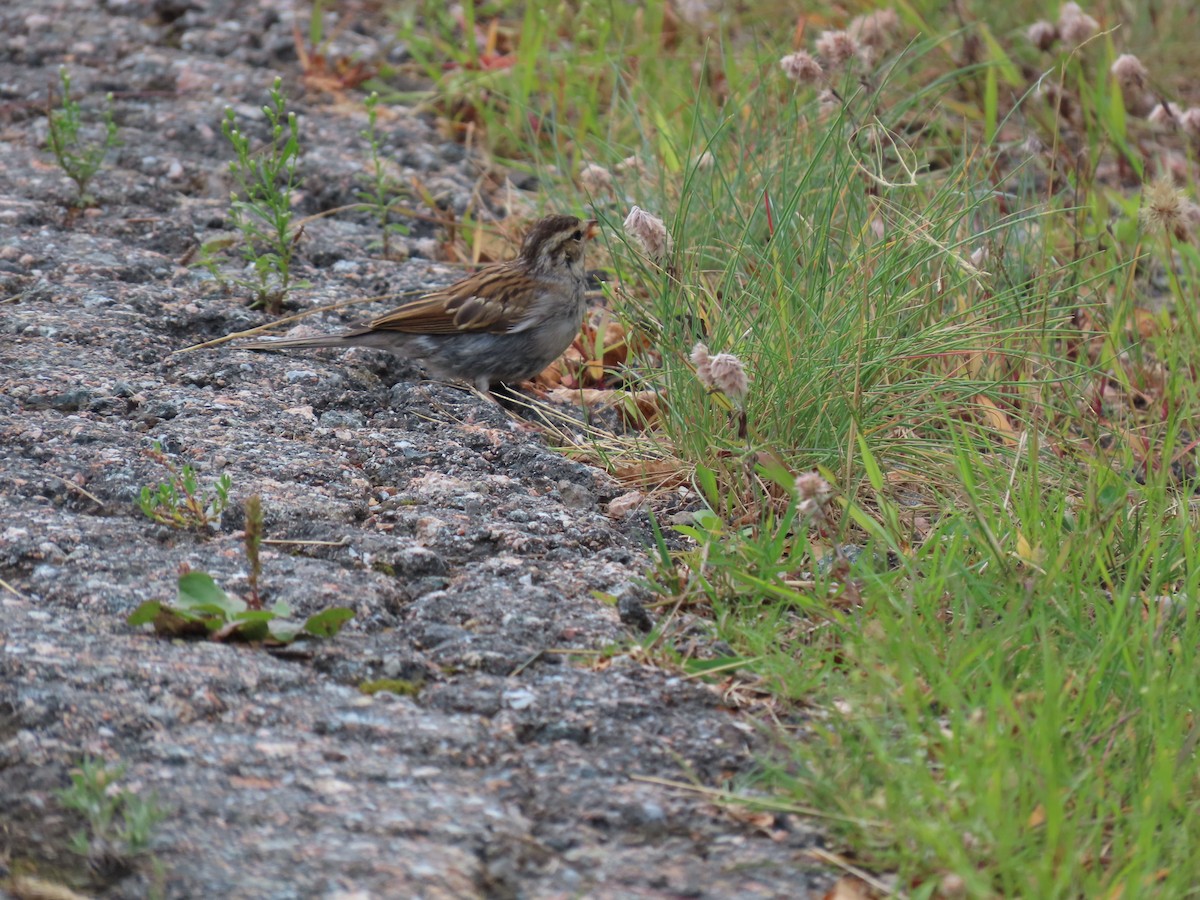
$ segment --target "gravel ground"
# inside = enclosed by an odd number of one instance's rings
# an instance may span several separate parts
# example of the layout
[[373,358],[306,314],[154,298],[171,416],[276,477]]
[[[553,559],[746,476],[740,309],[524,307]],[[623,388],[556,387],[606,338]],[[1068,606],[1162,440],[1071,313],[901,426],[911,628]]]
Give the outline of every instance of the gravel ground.
[[[833,880],[806,853],[820,838],[806,822],[782,815],[766,825],[642,778],[722,783],[751,772],[765,745],[750,711],[734,709],[714,687],[658,670],[625,650],[638,636],[597,593],[620,597],[636,624],[646,540],[637,518],[609,518],[605,503],[623,490],[600,473],[558,456],[498,405],[456,387],[423,381],[419,369],[378,351],[255,354],[227,347],[176,355],[178,348],[268,321],[201,271],[178,264],[197,242],[228,227],[223,108],[233,106],[251,136],[266,137],[259,108],[276,73],[299,98],[290,1],[8,0],[0,15],[0,389],[0,895],[34,897],[27,876],[103,897],[802,897]],[[262,557],[264,594],[307,614],[337,604],[351,607],[356,617],[338,637],[281,654],[246,645],[159,639],[124,622],[143,600],[172,598],[181,566],[206,571],[233,593],[248,589],[241,500],[261,494],[269,540]],[[345,213],[312,223],[300,248],[300,275],[311,284],[289,300],[289,312],[368,295],[428,288],[462,273],[436,261],[437,232],[416,221],[401,262],[378,259],[370,219]],[[85,861],[66,846],[79,823],[55,796],[84,754],[125,765],[124,787],[156,798],[166,813],[144,858]],[[45,152],[46,98],[65,62],[90,120],[110,90],[123,143],[91,186],[98,205],[77,215],[67,211],[74,189]],[[361,103],[298,99],[305,150],[297,207],[304,216],[354,201],[364,156]],[[453,211],[480,197],[485,213],[503,218],[513,194],[479,188],[496,180],[427,121],[401,108],[384,117],[386,152]],[[139,489],[169,476],[147,452],[157,442],[174,465],[192,464],[205,484],[228,473],[234,501],[206,535],[154,524],[137,509]],[[402,59],[365,2],[334,51]],[[382,304],[310,321],[328,330],[387,307]],[[398,691],[363,694],[360,684],[395,678]]]

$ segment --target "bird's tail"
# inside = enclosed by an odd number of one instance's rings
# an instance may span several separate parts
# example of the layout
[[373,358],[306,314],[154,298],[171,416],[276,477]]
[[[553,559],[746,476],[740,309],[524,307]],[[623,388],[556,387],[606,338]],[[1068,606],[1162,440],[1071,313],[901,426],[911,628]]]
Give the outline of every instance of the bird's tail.
[[236,349],[269,351],[293,348],[318,348],[322,347],[345,348],[359,344],[340,335],[321,335],[312,337],[287,339],[280,338],[255,341],[237,345]]

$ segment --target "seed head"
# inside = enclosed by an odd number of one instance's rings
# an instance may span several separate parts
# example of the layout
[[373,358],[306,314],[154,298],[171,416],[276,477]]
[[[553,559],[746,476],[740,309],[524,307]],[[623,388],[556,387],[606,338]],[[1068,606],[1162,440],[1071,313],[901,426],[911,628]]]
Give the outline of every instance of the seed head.
[[1026,31],[1027,38],[1037,49],[1044,52],[1049,50],[1059,38],[1058,27],[1049,21],[1035,21]]
[[1122,90],[1145,90],[1148,78],[1148,71],[1138,58],[1131,54],[1123,54],[1116,59],[1110,69],[1111,73],[1116,79]]
[[643,160],[637,156],[629,156],[616,165],[617,172],[626,175],[632,174],[637,177],[641,177],[647,175],[647,167]]
[[1184,204],[1184,208],[1182,213],[1184,224],[1189,233],[1193,235],[1200,234],[1200,205],[1190,201],[1188,201]]
[[1164,100],[1156,105],[1147,117],[1148,121],[1156,125],[1173,129],[1179,126],[1183,112],[1182,108],[1173,102]]
[[787,78],[799,84],[813,84],[818,82],[824,74],[821,65],[812,55],[805,51],[799,51],[783,57],[780,61],[780,66],[783,70]]
[[856,56],[859,50],[859,42],[846,31],[829,31],[823,32],[814,44],[818,54],[828,67],[832,69],[840,68]]
[[1187,202],[1185,195],[1177,189],[1169,178],[1161,178],[1143,188],[1141,218],[1148,229],[1165,231],[1181,240],[1187,239],[1187,223],[1185,217],[1185,206]]
[[1179,115],[1179,123],[1181,128],[1193,141],[1200,142],[1200,107],[1191,107]]
[[738,357],[727,353],[721,353],[709,359],[709,369],[714,387],[722,392],[732,401],[740,405],[748,394],[748,378],[745,372],[743,363]]
[[821,521],[825,518],[824,508],[833,492],[831,485],[815,470],[798,476],[795,480],[794,488],[798,502],[797,511],[803,517]]
[[895,10],[890,7],[855,17],[847,26],[847,32],[862,45],[881,51],[894,42],[900,30],[899,18]]
[[582,168],[579,174],[579,180],[582,187],[591,195],[597,195],[610,192],[614,189],[614,179],[612,174],[608,169],[593,163],[589,163]]
[[697,378],[707,391],[715,388],[711,370],[711,362],[707,346],[702,342],[698,342],[693,348],[690,355],[690,360],[695,367]]
[[623,224],[624,231],[637,242],[647,257],[659,261],[669,256],[673,250],[673,242],[662,220],[634,205]]
[[1101,29],[1096,19],[1083,12],[1079,5],[1073,2],[1068,2],[1061,6],[1058,25],[1061,37],[1065,44],[1075,46],[1081,44],[1096,35]]

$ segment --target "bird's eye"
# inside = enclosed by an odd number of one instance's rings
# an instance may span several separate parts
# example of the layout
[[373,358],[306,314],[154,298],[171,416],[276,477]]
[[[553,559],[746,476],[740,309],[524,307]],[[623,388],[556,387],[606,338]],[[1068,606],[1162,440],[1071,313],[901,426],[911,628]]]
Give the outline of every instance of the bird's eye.
[[575,241],[581,241],[583,237],[582,230],[575,230],[571,236],[571,239]]

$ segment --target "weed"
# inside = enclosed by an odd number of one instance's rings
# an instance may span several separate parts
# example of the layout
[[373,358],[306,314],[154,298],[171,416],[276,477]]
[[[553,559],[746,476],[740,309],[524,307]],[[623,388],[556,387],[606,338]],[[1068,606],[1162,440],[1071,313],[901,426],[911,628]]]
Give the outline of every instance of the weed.
[[247,602],[250,609],[262,609],[262,603],[259,588],[259,581],[261,573],[261,565],[260,550],[263,537],[263,513],[260,495],[255,494],[248,498],[244,503],[245,521],[244,542],[249,568],[249,580],[250,594]]
[[[292,264],[296,245],[303,232],[292,228],[292,195],[299,185],[297,170],[300,155],[299,124],[295,113],[287,111],[280,78],[276,78],[269,93],[269,103],[261,107],[269,125],[270,139],[265,149],[254,150],[248,137],[236,127],[236,113],[227,107],[221,129],[237,156],[228,166],[236,187],[231,194],[231,217],[242,238],[240,252],[253,271],[255,278],[236,282],[255,291],[256,301],[274,315],[282,311],[282,303],[293,284]],[[211,248],[203,248],[202,264],[214,271],[215,261]]]
[[232,478],[225,472],[214,482],[211,491],[201,490],[194,467],[186,464],[180,469],[169,460],[160,444],[156,443],[147,456],[167,468],[170,478],[156,487],[143,486],[138,503],[143,513],[153,521],[181,529],[205,530],[213,525],[227,506]]
[[65,808],[80,812],[86,825],[73,835],[70,849],[87,859],[94,868],[126,868],[131,860],[147,851],[156,825],[166,817],[166,812],[154,795],[144,796],[125,790],[114,790],[114,785],[124,776],[124,766],[110,768],[100,761],[86,756],[71,774],[72,786],[57,791],[57,797]]
[[367,98],[368,127],[361,133],[370,148],[370,166],[365,176],[367,187],[358,193],[359,198],[378,222],[382,236],[381,245],[383,258],[391,258],[391,238],[393,234],[407,235],[409,230],[404,224],[390,221],[392,209],[401,198],[399,182],[389,173],[380,150],[380,138],[377,129],[379,95],[374,92]]
[[60,168],[76,185],[75,205],[80,208],[92,205],[95,201],[87,192],[88,185],[100,169],[109,150],[120,145],[117,127],[112,117],[113,96],[111,92],[106,95],[103,113],[104,136],[102,140],[87,143],[80,134],[84,127],[80,105],[70,97],[71,77],[65,65],[59,71],[62,94],[61,108],[47,110],[49,128],[48,144]]
[[266,609],[253,607],[244,600],[228,595],[206,572],[186,571],[179,576],[177,597],[173,603],[154,600],[145,602],[127,617],[128,624],[135,626],[151,624],[157,633],[168,636],[206,636],[213,640],[266,641],[275,644],[289,644],[301,638],[325,638],[334,636],[354,614],[349,608],[333,607],[310,616],[302,622],[293,620],[290,607],[281,601]]
[[344,57],[331,58],[329,54],[330,46],[337,36],[351,26],[352,18],[346,14],[333,33],[326,37],[324,30],[324,17],[326,3],[322,0],[312,0],[307,41],[301,36],[299,15],[293,21],[293,44],[301,67],[304,86],[311,91],[340,92],[357,87],[375,75],[375,67],[365,62]]

